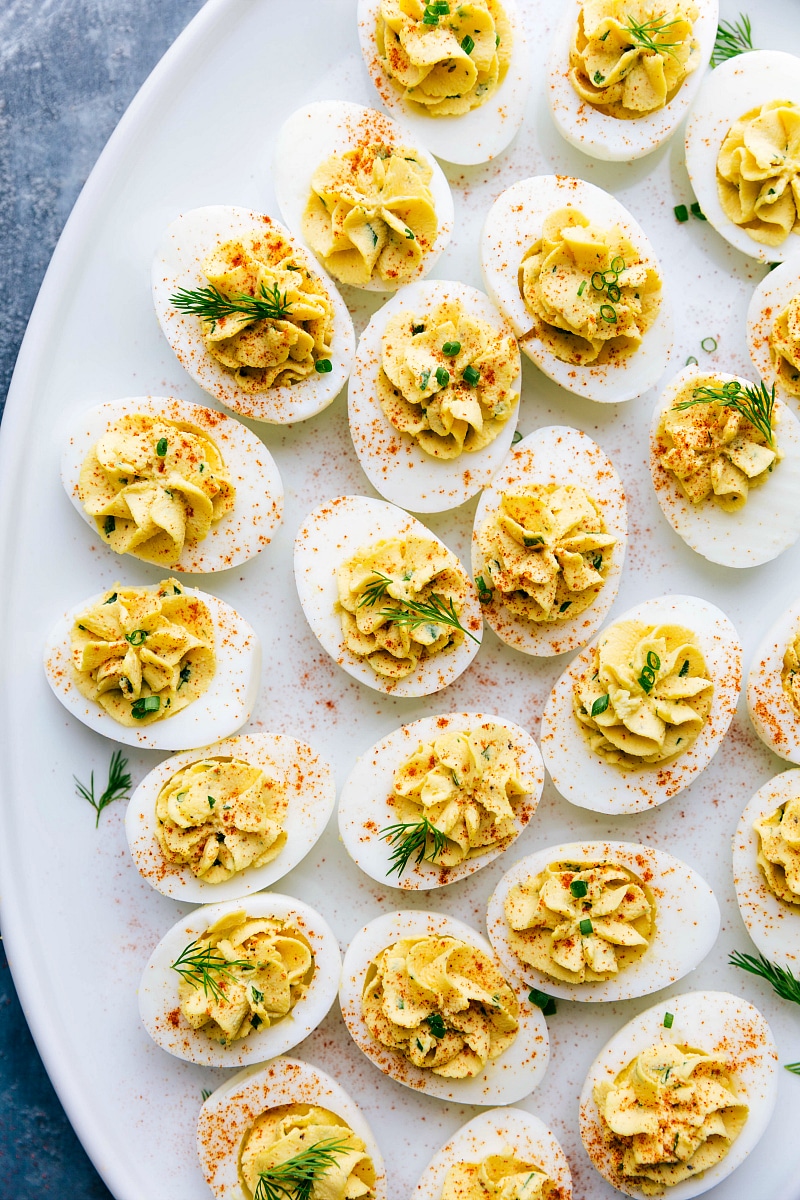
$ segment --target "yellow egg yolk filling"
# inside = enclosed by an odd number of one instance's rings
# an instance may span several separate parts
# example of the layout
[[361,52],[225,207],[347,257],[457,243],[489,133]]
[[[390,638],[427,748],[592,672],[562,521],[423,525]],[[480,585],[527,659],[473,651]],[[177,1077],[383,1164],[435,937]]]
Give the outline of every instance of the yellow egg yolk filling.
[[457,1162],[449,1168],[442,1189],[440,1200],[485,1200],[489,1197],[495,1197],[499,1200],[558,1200],[563,1194],[546,1172],[536,1164],[518,1158],[509,1148],[505,1153],[490,1155],[478,1162]]
[[780,383],[789,394],[800,398],[800,293],[797,293],[776,318],[769,335],[768,342],[771,359]]
[[375,1195],[376,1171],[364,1142],[340,1116],[320,1106],[303,1104],[290,1104],[271,1109],[258,1116],[243,1137],[239,1152],[239,1174],[243,1192],[247,1200],[266,1195],[265,1185],[274,1179],[280,1194],[285,1194],[287,1173],[308,1174],[311,1178],[308,1200],[371,1200]]
[[769,246],[780,246],[791,233],[800,233],[800,107],[788,100],[774,100],[746,113],[736,121],[724,138],[717,158],[716,175],[720,203],[728,219],[745,230],[754,241]]
[[770,815],[756,820],[753,827],[758,836],[759,844],[757,860],[770,890],[776,897],[788,903],[800,905],[800,796],[789,800]]

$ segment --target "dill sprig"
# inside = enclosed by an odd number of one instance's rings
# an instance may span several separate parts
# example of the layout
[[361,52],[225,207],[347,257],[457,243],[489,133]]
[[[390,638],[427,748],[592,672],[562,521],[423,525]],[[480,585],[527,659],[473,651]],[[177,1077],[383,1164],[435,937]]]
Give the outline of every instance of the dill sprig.
[[403,608],[399,609],[388,608],[380,610],[378,615],[399,625],[408,627],[412,631],[426,624],[442,624],[459,630],[480,645],[480,640],[460,623],[452,598],[446,600],[433,594],[427,603],[408,600],[402,601]]
[[383,600],[392,581],[389,577],[380,572],[374,572],[379,578],[367,586],[357,605],[358,608],[365,606],[373,607],[379,600]]
[[784,1069],[785,1069],[797,1075],[800,1075],[800,1062],[795,1062],[797,1063],[784,1064]]
[[731,58],[753,50],[752,35],[750,18],[746,14],[740,13],[738,22],[719,21],[715,42],[710,61],[712,68]]
[[762,433],[770,447],[775,448],[772,421],[775,398],[775,384],[770,391],[762,381],[758,387],[749,385],[744,386],[736,380],[728,382],[717,388],[702,386],[694,390],[692,399],[684,401],[674,407],[679,410],[684,410],[696,404],[713,402],[725,407],[734,409]]
[[628,13],[625,27],[637,48],[649,50],[661,54],[667,54],[676,58],[675,48],[680,45],[679,41],[656,40],[665,34],[672,27],[679,23],[677,18],[667,22],[662,18],[656,18],[650,21],[639,23]]
[[[423,816],[420,822],[400,823],[386,827],[380,831],[379,837],[392,844],[390,874],[396,871],[399,877],[403,872],[414,854],[414,865],[420,865],[424,859],[435,862],[445,848],[447,840],[446,836]],[[428,851],[428,841],[432,840],[432,849]]]
[[309,1200],[314,1183],[317,1177],[336,1164],[337,1157],[348,1150],[348,1138],[332,1138],[310,1145],[295,1156],[260,1173],[253,1200]]
[[184,948],[180,955],[170,966],[187,982],[196,988],[202,986],[204,995],[210,994],[216,1002],[222,1002],[228,999],[214,975],[224,976],[236,981],[233,968],[237,967],[246,970],[253,970],[253,964],[243,960],[227,960],[210,944],[201,947],[199,940],[194,940]]
[[73,776],[78,794],[90,804],[96,810],[96,829],[99,825],[100,815],[104,808],[117,799],[127,799],[132,783],[131,777],[127,770],[128,760],[122,754],[120,750],[116,750],[112,755],[109,768],[108,783],[100,797],[96,799],[94,793],[94,774],[92,770],[90,777],[90,783],[88,787],[80,782],[77,777]]
[[760,977],[769,982],[775,991],[782,998],[800,1004],[800,981],[793,975],[789,969],[772,963],[762,955],[756,957],[735,951],[730,954],[730,964]]
[[179,311],[196,315],[210,324],[213,332],[218,321],[231,316],[243,316],[252,321],[263,319],[282,320],[289,314],[291,306],[287,302],[287,292],[281,294],[277,282],[268,290],[262,281],[259,295],[253,297],[242,292],[227,296],[214,285],[196,290],[180,289],[170,297],[170,303]]

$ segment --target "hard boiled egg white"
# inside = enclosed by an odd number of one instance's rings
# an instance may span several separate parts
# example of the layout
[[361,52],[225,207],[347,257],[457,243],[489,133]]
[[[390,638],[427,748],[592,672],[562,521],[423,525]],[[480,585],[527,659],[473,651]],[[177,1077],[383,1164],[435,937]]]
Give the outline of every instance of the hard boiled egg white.
[[88,453],[110,426],[124,416],[141,413],[189,425],[214,441],[224,460],[226,471],[236,491],[235,508],[213,524],[207,536],[200,542],[186,540],[179,562],[170,569],[190,573],[210,572],[231,568],[253,557],[267,545],[281,520],[283,508],[283,486],[274,459],[259,438],[241,423],[215,410],[202,407],[177,398],[145,396],[125,399],[104,404],[82,413],[72,421],[67,433],[61,468],[62,482],[73,505],[88,525],[95,530],[95,520],[84,509],[78,491],[81,468]]
[[768,817],[788,801],[800,797],[800,769],[789,769],[775,776],[758,790],[744,809],[733,838],[733,869],[735,889],[742,918],[753,941],[760,952],[769,959],[795,970],[800,959],[800,908],[779,899],[767,885],[764,875],[757,863],[760,839],[753,827],[755,821]]
[[657,432],[663,415],[673,408],[680,393],[693,380],[697,386],[720,386],[735,381],[744,386],[757,386],[751,381],[738,376],[686,367],[668,384],[655,407],[650,434],[650,468],[657,499],[668,522],[690,547],[711,561],[730,567],[747,568],[770,561],[794,543],[800,534],[800,424],[786,404],[776,397],[773,420],[776,441],[782,457],[764,483],[750,489],[744,506],[733,512],[724,511],[710,498],[695,504],[686,497],[675,476],[659,463],[660,455],[668,448]]
[[[249,898],[202,906],[177,922],[159,942],[146,965],[138,990],[139,1011],[148,1034],[163,1049],[183,1060],[213,1067],[232,1067],[264,1062],[296,1046],[322,1022],[336,998],[340,981],[341,958],[335,936],[324,918],[307,904],[288,896],[267,892]],[[193,1029],[180,1010],[179,987],[182,978],[172,966],[191,943],[203,937],[208,929],[223,917],[237,912],[246,913],[248,918],[268,918],[281,920],[304,937],[313,952],[314,973],[305,993],[285,1017],[225,1046],[208,1036],[203,1028]]]
[[572,650],[584,644],[603,622],[617,595],[627,540],[627,504],[622,484],[610,460],[599,446],[582,431],[565,426],[550,426],[537,430],[512,447],[506,459],[479,500],[474,523],[472,545],[473,578],[485,573],[485,562],[478,540],[478,531],[500,508],[503,496],[532,484],[559,485],[568,484],[581,487],[600,505],[608,534],[617,540],[610,552],[604,585],[590,606],[574,617],[552,623],[527,621],[508,611],[496,590],[491,600],[482,604],[483,617],[503,642],[525,653],[540,656],[551,656]]
[[408,536],[428,538],[443,544],[433,533],[412,516],[391,504],[363,496],[345,496],[334,499],[314,510],[299,529],[295,544],[294,569],[299,598],[308,622],[324,649],[347,673],[375,690],[402,697],[427,695],[443,689],[465,671],[478,651],[482,630],[480,607],[472,584],[464,571],[468,595],[459,620],[473,636],[464,636],[460,646],[427,659],[421,659],[415,672],[396,681],[379,676],[365,661],[358,658],[343,645],[340,616],[334,608],[338,598],[337,575],[339,567],[359,550],[382,540]]
[[800,105],[800,59],[783,51],[756,51],[739,55],[724,62],[706,74],[686,125],[686,165],[696,197],[706,218],[725,239],[743,253],[762,262],[783,261],[800,250],[800,238],[791,232],[779,246],[770,246],[754,240],[744,228],[733,223],[723,211],[718,194],[716,167],[719,151],[730,128],[746,113],[772,100],[788,100]]
[[687,76],[674,96],[664,107],[631,120],[608,116],[581,99],[569,79],[569,55],[576,24],[584,0],[568,0],[552,44],[547,64],[547,98],[559,133],[585,154],[615,162],[627,162],[651,153],[671,137],[685,116],[699,89],[714,46],[719,8],[716,0],[694,0],[699,15],[693,23],[694,39],[699,47],[696,68]]
[[479,933],[460,921],[445,914],[421,911],[401,911],[384,914],[368,923],[353,938],[345,954],[340,997],[343,1018],[355,1043],[378,1068],[397,1082],[421,1092],[460,1104],[489,1105],[513,1103],[527,1096],[542,1080],[549,1057],[549,1041],[546,1023],[540,1010],[527,1000],[527,990],[513,977],[506,976],[506,981],[516,994],[519,1002],[519,1029],[513,1042],[497,1059],[489,1061],[481,1074],[471,1078],[449,1079],[413,1065],[401,1054],[386,1047],[372,1036],[362,1016],[362,997],[367,970],[374,959],[387,947],[404,938],[453,937],[477,947],[495,959],[491,946]]
[[[503,876],[489,900],[487,915],[488,936],[505,969],[520,976],[527,985],[566,1000],[589,1002],[625,1000],[649,994],[677,981],[694,969],[706,957],[716,941],[720,922],[719,906],[710,887],[695,870],[662,849],[635,843],[604,841],[567,843],[537,851],[516,863]],[[607,980],[577,984],[562,982],[521,961],[512,948],[504,907],[509,891],[557,862],[582,863],[607,863],[626,868],[640,879],[651,894],[656,909],[653,939],[642,955],[621,969],[619,974]]]
[[209,354],[203,341],[201,319],[173,308],[170,297],[180,289],[194,290],[209,286],[201,265],[220,245],[259,229],[272,229],[291,241],[290,232],[267,215],[240,207],[209,206],[185,212],[169,226],[156,253],[152,271],[153,298],[161,328],[183,367],[205,391],[236,412],[253,420],[276,424],[290,424],[312,417],[329,405],[345,384],[352,364],[355,342],[352,320],[346,306],[329,276],[295,239],[295,257],[327,288],[334,315],[330,373],[310,376],[294,384],[276,385],[263,392],[248,392],[237,385],[233,375]]
[[357,12],[359,39],[365,65],[383,106],[423,144],[439,158],[448,162],[466,165],[483,163],[497,156],[511,141],[522,123],[530,82],[529,55],[522,18],[515,0],[502,0],[502,6],[512,29],[513,39],[512,57],[505,78],[483,104],[462,115],[432,117],[425,112],[422,106],[407,102],[400,91],[384,71],[378,51],[376,37],[381,0],[359,0]]
[[615,815],[642,811],[661,804],[687,787],[717,752],[735,711],[741,686],[741,646],[733,625],[718,608],[694,596],[670,595],[648,600],[620,615],[613,622],[638,621],[648,625],[677,624],[694,631],[715,689],[708,719],[692,746],[672,761],[630,770],[621,770],[593,751],[584,736],[573,710],[573,689],[587,671],[593,670],[594,650],[603,630],[572,661],[556,683],[547,702],[542,719],[541,748],[545,764],[559,793],[576,806]]
[[[302,241],[303,216],[311,193],[312,177],[319,166],[334,154],[342,154],[361,146],[380,142],[388,148],[399,147],[413,148],[420,158],[433,172],[430,184],[438,225],[435,241],[419,263],[417,277],[426,276],[449,243],[452,232],[454,216],[453,200],[448,183],[439,165],[420,142],[420,133],[405,130],[400,124],[378,111],[347,101],[336,100],[309,104],[289,116],[279,132],[274,157],[274,187],[281,214],[296,237]],[[391,285],[378,277],[364,285],[366,291],[393,291],[402,284]]]
[[[600,1119],[592,1091],[597,1084],[613,1080],[638,1054],[654,1045],[684,1044],[722,1058],[731,1069],[737,1091],[750,1110],[743,1128],[723,1159],[696,1178],[669,1187],[670,1200],[690,1200],[718,1184],[745,1160],[765,1132],[777,1098],[777,1050],[768,1024],[756,1008],[744,1000],[725,992],[693,992],[670,997],[631,1020],[609,1041],[592,1064],[580,1096],[580,1126],[582,1141],[595,1167],[619,1192],[640,1198],[644,1194],[615,1175],[613,1159],[602,1138]],[[665,1011],[675,1018],[670,1029],[663,1026]]]
[[538,1117],[521,1109],[503,1107],[482,1112],[462,1126],[436,1154],[426,1168],[411,1195],[410,1200],[434,1200],[440,1196],[447,1175],[451,1168],[462,1162],[477,1163],[491,1155],[512,1156],[519,1161],[537,1166],[549,1176],[557,1188],[552,1200],[571,1200],[572,1182],[568,1161],[557,1139]]
[[[353,443],[365,474],[379,493],[387,500],[418,512],[437,512],[459,506],[488,484],[511,445],[520,400],[496,437],[481,450],[462,454],[452,460],[438,459],[426,453],[411,435],[398,431],[385,415],[378,398],[377,384],[382,362],[382,340],[388,321],[399,312],[407,312],[423,322],[443,302],[460,301],[464,312],[514,340],[514,333],[485,294],[461,282],[431,280],[408,285],[374,315],[360,339],[348,388],[348,410]],[[521,386],[521,368],[518,350],[514,345],[516,377],[512,386],[519,398]]]
[[[288,735],[268,732],[247,734],[169,757],[148,773],[131,796],[126,815],[126,834],[134,863],[146,881],[163,894],[187,903],[206,903],[246,896],[272,885],[294,868],[311,850],[324,830],[335,804],[335,785],[332,768],[312,747]],[[212,883],[194,876],[188,865],[172,864],[165,859],[156,835],[156,800],[161,790],[171,777],[194,762],[211,757],[230,757],[242,759],[284,785],[288,808],[282,827],[288,838],[279,854],[266,864],[237,873],[227,881]]]
[[[758,376],[770,386],[775,383],[778,394],[785,391],[781,376],[776,372],[775,363],[770,353],[769,338],[775,321],[792,299],[800,293],[800,260],[794,259],[780,265],[766,275],[754,292],[747,310],[747,336],[749,352]],[[797,406],[797,397],[792,397],[791,403]]]
[[[117,742],[147,749],[171,749],[176,745],[191,748],[203,746],[232,734],[248,720],[256,700],[260,681],[261,649],[257,634],[245,619],[227,603],[198,589],[184,587],[184,592],[201,600],[207,607],[214,625],[216,669],[208,689],[192,703],[176,714],[138,729],[120,724],[98,704],[82,695],[73,680],[71,640],[71,629],[78,616],[103,598],[105,591],[95,594],[72,608],[59,620],[46,639],[44,650],[44,665],[48,682],[57,698],[73,716],[97,732]],[[157,592],[159,584],[147,589]]]
[[363,1141],[376,1171],[375,1200],[387,1200],[387,1187],[383,1159],[375,1138],[361,1111],[347,1092],[332,1078],[320,1069],[306,1062],[280,1057],[255,1069],[247,1068],[224,1082],[203,1104],[198,1118],[197,1143],[201,1169],[208,1184],[217,1200],[243,1200],[244,1195],[239,1176],[239,1153],[242,1140],[257,1117],[268,1110],[285,1105],[307,1105],[323,1107],[341,1117]]
[[554,211],[571,205],[595,224],[606,229],[617,224],[642,257],[663,276],[647,236],[628,211],[609,193],[580,179],[551,175],[518,181],[501,194],[490,209],[481,235],[481,264],[487,292],[517,334],[523,352],[550,378],[568,391],[602,403],[619,403],[639,396],[658,381],[667,364],[672,344],[672,323],[668,299],[662,292],[661,307],[636,352],[608,363],[579,366],[559,360],[535,337],[533,316],[528,312],[519,289],[518,270],[524,254],[541,236],[544,219]]
[[[359,867],[379,883],[409,890],[429,890],[466,878],[504,853],[531,819],[538,804],[544,781],[544,766],[536,743],[527,731],[503,717],[478,713],[456,713],[423,718],[394,731],[360,756],[341,791],[338,813],[340,835],[348,852]],[[452,867],[441,867],[426,860],[415,865],[413,855],[401,876],[390,872],[392,845],[380,836],[382,830],[398,822],[397,808],[390,804],[395,773],[422,744],[430,742],[447,733],[472,730],[497,725],[508,731],[508,739],[517,752],[520,775],[534,782],[534,790],[514,801],[516,829],[514,837],[497,847]]]
[[782,614],[760,643],[754,655],[747,681],[747,699],[748,711],[755,730],[762,741],[780,757],[790,762],[800,764],[800,720],[783,688],[781,675],[784,665],[784,655],[788,646],[800,633],[800,600]]

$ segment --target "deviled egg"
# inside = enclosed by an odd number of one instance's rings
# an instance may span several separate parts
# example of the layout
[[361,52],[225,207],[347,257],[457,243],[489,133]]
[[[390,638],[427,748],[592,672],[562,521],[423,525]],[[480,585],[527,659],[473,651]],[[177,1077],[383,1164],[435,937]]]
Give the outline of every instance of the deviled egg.
[[664,0],[655,16],[653,6],[636,2],[622,15],[614,2],[584,4],[584,0],[568,0],[554,37],[548,60],[548,99],[555,124],[564,138],[586,154],[602,160],[629,161],[651,153],[671,137],[686,114],[699,89],[714,46],[718,17],[718,0]]
[[755,730],[761,740],[780,757],[790,762],[800,764],[800,600],[782,614],[765,636],[756,649],[747,679],[747,699],[748,711]]
[[645,232],[617,199],[601,189],[580,179],[550,175],[518,181],[500,195],[488,213],[481,237],[481,264],[487,292],[514,330],[524,353],[550,378],[568,391],[602,403],[617,403],[637,397],[657,382],[667,364],[672,343],[672,320],[662,292],[661,270]]
[[793,398],[795,404],[800,398],[800,261],[791,260],[769,271],[754,292],[747,310],[747,338],[750,355],[759,377],[776,386],[779,393]]
[[732,567],[747,568],[772,560],[795,542],[800,533],[800,424],[786,404],[763,384],[720,372],[687,367],[671,380],[656,404],[650,433],[650,468],[657,499],[668,522],[691,548],[713,562]]
[[[256,1069],[246,1067],[215,1090],[203,1104],[198,1118],[197,1145],[202,1173],[217,1200],[242,1200],[255,1194],[262,1173],[269,1179],[269,1170],[305,1153],[305,1166],[330,1200],[342,1200],[355,1194],[364,1200],[386,1200],[387,1190],[383,1160],[377,1143],[361,1111],[345,1089],[322,1070],[306,1062],[280,1057]],[[319,1144],[321,1153],[309,1160],[309,1153]]]
[[[686,788],[717,752],[735,711],[741,686],[741,646],[733,625],[718,608],[694,596],[670,595],[648,600],[622,614],[573,659],[554,686],[543,713],[541,747],[545,764],[559,793],[574,805],[610,814],[634,813],[659,805]],[[619,712],[614,702],[620,693]]]
[[526,990],[514,978],[506,978],[489,944],[476,930],[445,914],[420,911],[386,913],[372,920],[353,937],[345,954],[340,999],[343,1018],[356,1045],[380,1069],[397,1082],[430,1095],[462,1104],[489,1105],[512,1103],[528,1095],[543,1077],[549,1055],[549,1040],[544,1016],[526,997]]
[[696,871],[664,850],[636,843],[600,841],[568,843],[539,850],[518,862],[501,878],[487,905],[487,931],[496,953],[506,970],[520,976],[527,984],[555,997],[582,1002],[617,1001],[642,996],[672,984],[693,970],[712,949],[719,930],[720,911],[712,890]]
[[359,342],[348,389],[348,412],[353,443],[366,476],[384,499],[418,512],[436,512],[461,505],[489,482],[511,445],[516,424],[521,384],[520,356],[514,333],[484,293],[459,282],[431,280],[409,285],[372,317]]
[[686,126],[686,165],[694,191],[705,217],[726,240],[746,255],[764,262],[783,261],[798,251],[800,228],[797,194],[800,189],[800,139],[797,114],[800,110],[800,58],[780,51],[754,51],[731,57],[706,75]]
[[210,206],[185,212],[169,226],[155,256],[152,271],[153,298],[161,328],[183,367],[205,391],[242,416],[272,424],[290,424],[314,416],[331,403],[347,381],[356,344],[350,313],[330,278],[283,226],[265,214],[230,206]]
[[346,496],[333,499],[314,510],[299,529],[295,544],[294,569],[299,598],[309,624],[326,652],[350,675],[376,690],[399,696],[424,696],[443,689],[466,669],[479,649],[482,630],[480,606],[472,584],[454,553],[413,516],[388,503],[362,496]]
[[311,746],[286,734],[257,731],[167,758],[147,774],[133,794],[126,813],[126,833],[133,861],[145,880],[158,891],[183,902],[200,903],[243,897],[272,885],[294,868],[314,846],[324,830],[335,805],[335,785],[332,768]]
[[617,595],[627,540],[627,506],[622,484],[609,458],[584,432],[565,426],[551,426],[537,430],[512,447],[506,459],[478,501],[473,530],[472,565],[485,620],[503,642],[527,654],[543,656],[557,655],[585,644],[602,623]]
[[764,956],[794,970],[800,960],[800,842],[795,833],[800,809],[800,769],[788,769],[772,778],[757,791],[744,809],[733,838],[733,872],[737,899],[742,918],[755,945]]
[[330,275],[339,282],[372,291],[391,291],[428,274],[451,239],[454,215],[453,201],[448,182],[437,162],[413,136],[385,114],[348,101],[336,100],[309,104],[292,114],[279,131],[274,157],[274,186],[280,211],[290,230],[312,249]]
[[[411,1200],[451,1200],[464,1196],[474,1197],[492,1193],[525,1195],[533,1200],[571,1200],[572,1184],[568,1161],[557,1139],[538,1117],[521,1109],[503,1107],[482,1112],[462,1126],[434,1156],[426,1168],[411,1195]],[[505,1188],[519,1186],[520,1191],[506,1193]]]
[[377,881],[407,890],[428,890],[468,877],[503,853],[516,839],[535,813],[544,783],[544,766],[534,739],[525,729],[503,717],[478,713],[457,713],[427,717],[400,727],[361,755],[342,788],[338,809],[339,831],[348,853],[363,871]]
[[197,573],[229,569],[255,556],[269,543],[283,515],[283,487],[277,467],[267,448],[246,426],[222,413],[177,398],[144,396],[106,403],[76,416],[67,432],[60,473],[68,497],[83,519],[111,549],[182,572]]
[[530,63],[523,22],[516,0],[476,0],[468,5],[432,4],[401,5],[388,0],[359,0],[357,14],[360,45],[367,71],[384,107],[441,160],[464,165],[483,163],[497,156],[511,141],[521,125],[530,83]]
[[[635,1198],[664,1192],[680,1200],[689,1200],[718,1184],[746,1159],[767,1128],[777,1097],[777,1051],[768,1023],[753,1005],[729,993],[700,991],[669,997],[629,1021],[606,1045],[590,1067],[580,1098],[580,1130],[585,1149],[600,1174],[616,1189]],[[684,1100],[675,1104],[674,1089],[682,1089]]]
[[249,718],[256,700],[260,680],[261,650],[257,633],[239,613],[219,598],[169,579],[158,584],[133,588],[118,584],[83,601],[65,613],[48,635],[44,649],[45,675],[55,695],[71,714],[98,733],[124,744],[153,749],[170,749],[177,744],[189,748],[205,745],[235,732]]
[[214,1067],[242,1066],[271,1059],[297,1045],[320,1024],[336,999],[340,980],[341,958],[335,936],[323,917],[303,901],[271,892],[218,904],[202,906],[178,921],[160,941],[146,965],[138,990],[139,1011],[148,1034],[163,1049],[184,1060]]

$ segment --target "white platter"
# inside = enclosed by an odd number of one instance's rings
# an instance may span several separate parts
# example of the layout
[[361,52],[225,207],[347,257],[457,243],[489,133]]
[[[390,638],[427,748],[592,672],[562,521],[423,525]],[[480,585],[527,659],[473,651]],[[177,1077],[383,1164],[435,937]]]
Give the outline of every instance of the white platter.
[[[0,878],[4,943],[28,1020],[68,1115],[117,1200],[210,1200],[194,1149],[201,1090],[221,1083],[221,1072],[173,1060],[152,1044],[139,1023],[135,990],[153,944],[189,909],[146,885],[127,854],[123,804],[112,805],[100,819],[74,792],[73,777],[105,779],[112,743],[78,725],[50,694],[40,666],[43,639],[71,598],[92,595],[119,576],[119,564],[94,550],[59,483],[57,423],[112,397],[157,392],[208,405],[208,397],[186,376],[160,332],[148,292],[150,261],[164,229],[181,210],[225,202],[278,214],[269,174],[273,140],[282,121],[299,105],[331,97],[370,103],[373,95],[361,65],[352,0],[317,2],[302,23],[291,6],[248,0],[211,0],[147,83],[114,136],[77,204],[51,265],[18,362],[0,442],[0,563],[4,651],[0,722],[8,748],[0,764]],[[399,724],[440,712],[498,710],[534,728],[563,660],[533,660],[501,644],[490,630],[472,667],[443,694],[420,700],[384,697],[345,675],[321,649],[302,616],[291,577],[292,538],[309,511],[334,495],[371,493],[351,446],[343,395],[321,414],[296,427],[258,427],[286,484],[285,522],[258,558],[204,585],[251,617],[265,649],[262,687],[247,732],[271,729],[308,741],[333,763],[340,786],[359,754]],[[677,305],[676,361],[703,356],[698,342],[713,333],[721,350],[704,360],[747,375],[746,308],[761,269],[699,222],[677,225],[671,205],[692,199],[678,142],[627,168],[588,161],[555,134],[541,89],[535,88],[515,144],[494,162],[470,171],[447,168],[458,212],[454,236],[433,274],[481,286],[477,244],[485,213],[499,191],[529,174],[583,175],[619,195],[651,238]],[[692,977],[692,987],[735,992],[756,1003],[773,1027],[782,1063],[797,1060],[796,1012],[759,981],[726,965],[730,950],[754,951],[736,908],[728,846],[744,803],[782,764],[754,737],[743,706],[714,761],[683,795],[653,812],[615,819],[575,809],[546,785],[536,823],[514,845],[520,858],[542,844],[611,836],[661,845],[700,871],[721,901],[724,935]],[[698,558],[661,521],[645,461],[653,391],[627,405],[602,407],[564,392],[525,363],[520,413],[522,433],[556,423],[581,428],[610,456],[631,499],[631,528],[617,611],[667,591],[699,595],[723,609],[744,637],[746,665],[766,630],[796,598],[800,545],[751,572],[730,572]],[[427,1162],[473,1111],[398,1087],[362,1057],[334,1010],[295,1054],[332,1074],[359,1101],[386,1157],[390,1200],[406,1200]],[[579,1146],[576,1098],[589,1064],[611,1034],[650,1003],[645,998],[587,1014],[565,1002],[551,1019],[552,1064],[533,1097],[519,1102],[553,1130],[571,1161],[576,1200],[615,1200]],[[343,947],[368,920],[395,907],[386,890],[352,866],[332,823],[313,851],[279,886],[324,913]],[[715,1200],[796,1200],[800,1153],[793,1147],[798,1079],[780,1070],[778,1107],[764,1138],[747,1161],[715,1191]],[[488,895],[509,864],[501,856],[477,875],[436,893],[434,907],[479,928]],[[558,14],[543,0],[525,0],[535,78],[542,80],[545,54]],[[469,551],[474,504],[430,518],[430,526],[463,560]],[[785,0],[754,13],[754,38],[761,46],[789,43],[791,5]],[[161,759],[156,751],[128,750],[134,785]],[[158,580],[158,568],[131,562],[130,577],[142,583]],[[360,331],[378,302],[366,296],[353,312]],[[230,91],[207,84],[231,73],[238,82]],[[53,978],[65,981],[56,1009],[51,1000]],[[7,1175],[3,1184],[22,1195],[28,1185]],[[736,20],[738,4],[724,0],[723,17]],[[281,45],[265,73],[265,46]]]

